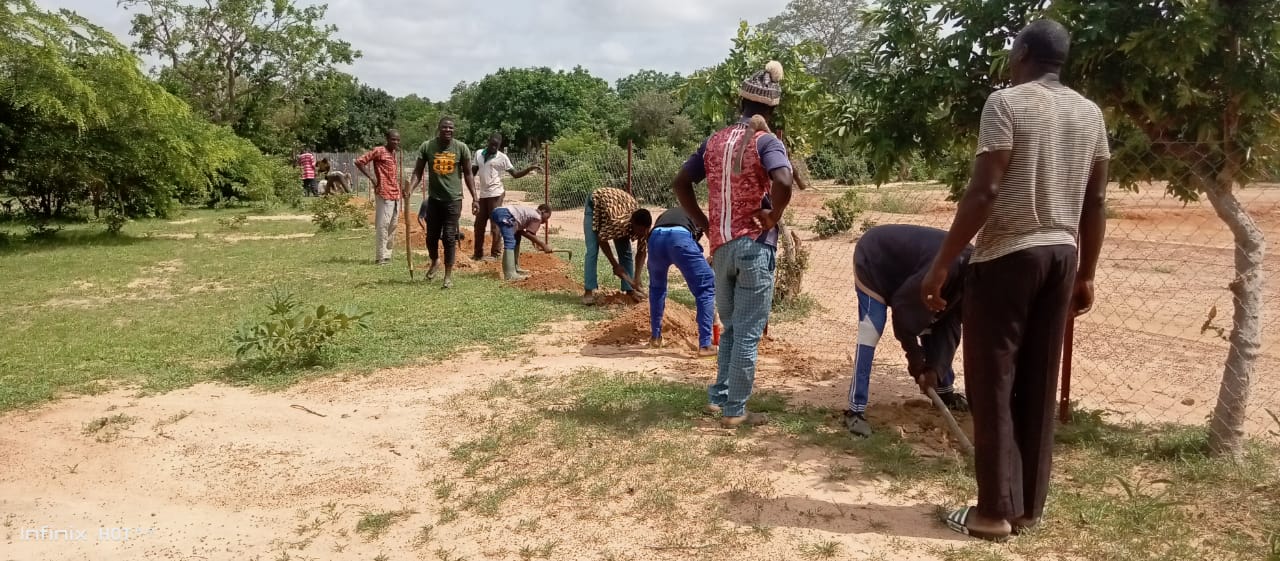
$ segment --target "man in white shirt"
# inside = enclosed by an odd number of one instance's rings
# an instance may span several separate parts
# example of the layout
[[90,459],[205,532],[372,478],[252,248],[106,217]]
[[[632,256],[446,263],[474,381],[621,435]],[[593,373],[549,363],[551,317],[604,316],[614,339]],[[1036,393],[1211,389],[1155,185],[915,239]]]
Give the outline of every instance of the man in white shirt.
[[484,254],[485,231],[490,230],[490,217],[494,210],[503,206],[505,197],[505,189],[503,183],[503,173],[508,173],[514,178],[521,178],[538,169],[538,165],[516,172],[508,156],[500,151],[503,139],[502,134],[496,132],[491,135],[485,148],[476,151],[472,160],[473,172],[477,179],[477,199],[473,205],[475,220],[474,235],[475,239],[473,261],[497,259],[502,253],[501,237],[496,223],[492,225],[490,252],[488,258]]

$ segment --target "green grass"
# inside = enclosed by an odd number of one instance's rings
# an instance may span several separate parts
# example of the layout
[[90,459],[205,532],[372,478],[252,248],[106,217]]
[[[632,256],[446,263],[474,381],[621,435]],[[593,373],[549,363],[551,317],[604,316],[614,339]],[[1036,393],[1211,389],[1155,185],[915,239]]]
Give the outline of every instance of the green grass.
[[376,513],[365,513],[358,522],[355,529],[356,533],[364,535],[369,540],[376,539],[386,532],[392,525],[409,517],[416,512],[406,509],[405,510],[391,511]]
[[803,321],[816,311],[820,311],[822,307],[817,299],[808,294],[801,294],[787,302],[780,302],[775,304],[769,318],[770,322],[777,324]]
[[1268,551],[1268,537],[1280,535],[1280,503],[1273,492],[1259,491],[1280,488],[1277,451],[1271,443],[1251,442],[1240,461],[1214,457],[1208,453],[1206,428],[1177,425],[1115,424],[1107,421],[1105,414],[1095,411],[1076,411],[1072,422],[1059,428],[1054,481],[1049,499],[1050,523],[1016,540],[1014,553],[1034,557],[1048,551],[1070,556],[1104,561],[1202,559],[1275,559],[1275,553]]
[[908,192],[896,191],[886,191],[871,199],[867,210],[891,214],[922,214],[932,206],[933,202],[929,199],[920,195],[914,195]]
[[[224,232],[215,219],[246,212],[242,210],[193,210],[174,220],[136,221],[126,226],[122,237],[104,235],[97,224],[73,224],[51,239],[0,246],[0,276],[9,280],[0,298],[0,336],[14,344],[0,346],[0,411],[35,405],[63,393],[90,393],[106,389],[102,382],[120,381],[158,392],[212,379],[277,388],[307,377],[343,370],[361,371],[441,358],[465,347],[488,346],[501,353],[515,350],[514,337],[529,332],[546,319],[577,313],[593,319],[599,312],[584,312],[574,295],[537,294],[502,286],[495,278],[461,274],[450,292],[420,281],[410,284],[402,263],[379,267],[372,265],[372,232],[366,229],[288,240],[226,242],[224,235],[246,236],[315,233],[314,225],[303,221],[251,221],[235,232]],[[261,320],[272,288],[289,290],[311,304],[352,305],[373,313],[370,330],[343,335],[318,365],[263,368],[235,364],[230,336],[242,322]],[[146,232],[202,234],[196,239],[165,239]],[[0,228],[18,232],[22,226],[9,223]],[[198,222],[176,225],[169,223],[193,218]]]

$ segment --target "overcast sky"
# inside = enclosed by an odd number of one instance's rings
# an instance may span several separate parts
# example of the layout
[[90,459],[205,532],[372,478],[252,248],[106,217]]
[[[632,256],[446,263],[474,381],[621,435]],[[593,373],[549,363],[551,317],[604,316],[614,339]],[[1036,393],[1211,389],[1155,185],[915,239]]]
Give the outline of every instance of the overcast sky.
[[[437,0],[328,0],[328,21],[339,26],[339,35],[364,54],[348,71],[367,83],[399,96],[415,93],[437,100],[445,99],[459,81],[475,81],[503,67],[548,66],[554,69],[570,69],[579,64],[610,82],[643,68],[687,74],[725,59],[740,19],[754,25],[780,12],[788,0],[490,0],[486,3]],[[45,8],[70,8],[108,29],[128,45],[130,14],[116,7],[116,0],[36,0]],[[323,3],[310,0],[299,0],[303,4]]]

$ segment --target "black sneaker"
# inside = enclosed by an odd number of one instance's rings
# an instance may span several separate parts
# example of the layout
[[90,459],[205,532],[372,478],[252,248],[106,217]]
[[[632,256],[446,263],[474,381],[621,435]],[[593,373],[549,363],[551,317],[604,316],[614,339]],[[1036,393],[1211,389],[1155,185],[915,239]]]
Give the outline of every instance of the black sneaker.
[[955,392],[938,395],[943,402],[950,410],[958,412],[970,412],[970,407],[967,398],[963,393]]
[[872,434],[871,427],[864,414],[846,410],[844,413],[843,422],[846,429],[852,434],[864,438],[869,438]]

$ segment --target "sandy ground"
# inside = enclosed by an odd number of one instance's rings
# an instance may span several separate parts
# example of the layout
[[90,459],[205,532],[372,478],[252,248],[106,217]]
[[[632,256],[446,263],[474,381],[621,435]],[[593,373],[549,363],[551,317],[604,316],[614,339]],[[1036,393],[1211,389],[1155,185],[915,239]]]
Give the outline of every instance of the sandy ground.
[[[529,339],[537,354],[513,360],[491,360],[476,352],[443,363],[314,381],[277,394],[209,384],[142,399],[127,390],[60,401],[33,411],[7,414],[0,421],[0,511],[5,513],[0,535],[5,560],[276,559],[285,551],[294,559],[432,558],[412,544],[418,527],[435,521],[441,504],[428,482],[458,476],[458,468],[447,461],[447,446],[469,436],[467,422],[449,405],[453,400],[519,373],[552,379],[585,367],[611,369],[642,366],[647,373],[682,380],[704,382],[714,366],[679,349],[647,349],[640,345],[598,346],[587,342],[596,330],[580,322],[560,322]],[[775,527],[772,538],[746,553],[744,559],[774,559],[794,553],[799,542],[820,539],[840,541],[847,553],[903,549],[902,539],[921,547],[964,543],[932,521],[933,505],[889,491],[889,482],[874,480],[835,483],[822,480],[833,461],[815,449],[795,449],[753,461],[772,485],[772,497],[758,499],[760,516],[732,512],[725,524],[748,528],[754,523]],[[663,537],[629,530],[624,518],[579,519],[580,510],[548,511],[512,504],[494,519],[465,514],[449,525],[437,524],[433,541],[468,559],[518,559],[515,542],[505,539],[520,520],[541,519],[541,529],[519,543],[556,540],[556,559],[599,559],[605,550],[629,552],[623,559],[684,559],[689,551],[647,550]],[[792,349],[768,351],[761,359],[760,386],[797,395],[800,402],[841,390],[841,382],[797,374]],[[352,532],[363,513],[406,509],[416,511],[378,540],[365,541]],[[915,403],[891,407],[908,430],[923,432],[930,426],[928,405],[903,390],[892,399]],[[135,419],[114,441],[102,442],[82,431],[90,420],[119,413]],[[44,528],[72,531],[57,538],[34,538]],[[918,550],[883,559],[928,559]],[[921,445],[942,454],[943,443],[922,438]]]

